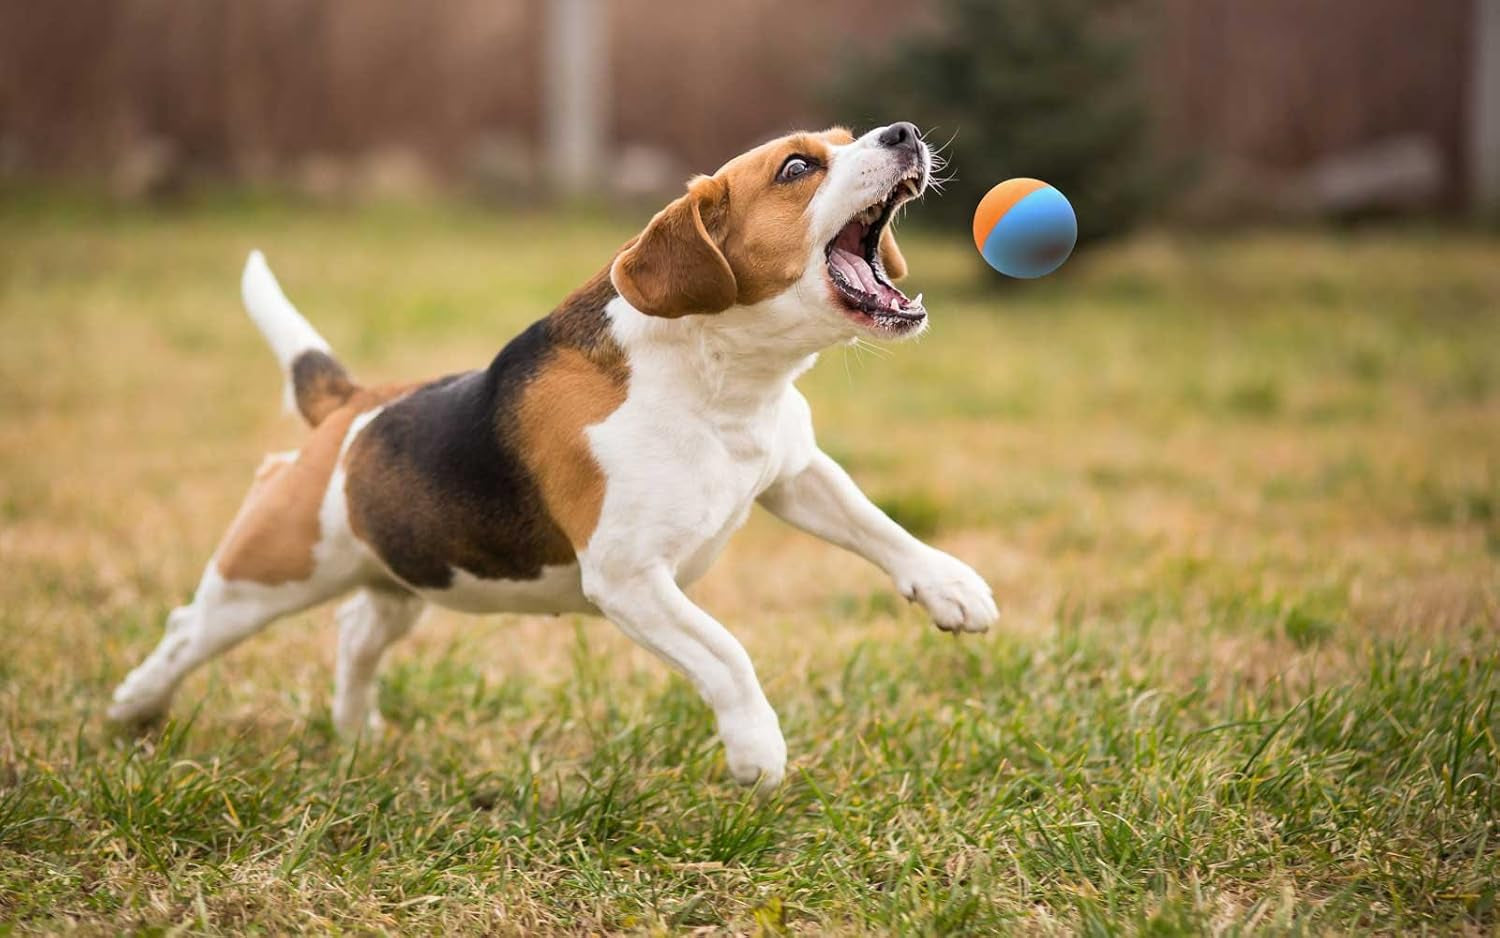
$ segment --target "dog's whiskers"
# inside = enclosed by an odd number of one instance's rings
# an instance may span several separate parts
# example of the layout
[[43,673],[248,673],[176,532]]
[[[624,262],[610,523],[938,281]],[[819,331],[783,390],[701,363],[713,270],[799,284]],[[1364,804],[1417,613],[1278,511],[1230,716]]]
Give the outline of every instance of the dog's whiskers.
[[846,380],[852,387],[853,381],[852,370],[849,362],[851,349],[853,350],[855,358],[859,365],[863,366],[863,359],[859,356],[858,341],[856,338],[855,342],[847,344],[842,349],[843,353],[841,357],[846,375]]
[[[953,133],[941,144],[931,148],[931,153],[934,158],[940,158],[942,155],[951,145],[955,141],[959,131],[956,128]],[[924,140],[926,136],[924,133]]]
[[948,183],[955,181],[959,177],[955,174],[950,174],[943,176],[934,176],[928,179],[928,186],[939,193],[944,192]]

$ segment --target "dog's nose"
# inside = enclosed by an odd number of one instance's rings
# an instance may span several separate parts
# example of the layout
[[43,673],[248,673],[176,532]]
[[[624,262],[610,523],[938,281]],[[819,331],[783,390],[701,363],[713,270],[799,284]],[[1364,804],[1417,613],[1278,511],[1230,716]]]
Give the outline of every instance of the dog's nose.
[[877,139],[882,146],[901,149],[916,149],[919,139],[919,131],[912,122],[901,121],[889,125],[880,132]]

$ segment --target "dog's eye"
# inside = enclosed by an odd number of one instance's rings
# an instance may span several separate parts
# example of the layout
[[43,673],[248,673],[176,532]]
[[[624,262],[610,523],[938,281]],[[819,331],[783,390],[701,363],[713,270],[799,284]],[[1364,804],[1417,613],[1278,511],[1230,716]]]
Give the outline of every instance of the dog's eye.
[[788,181],[793,180],[807,173],[813,168],[814,164],[809,158],[797,155],[789,156],[782,165],[777,176],[777,181]]

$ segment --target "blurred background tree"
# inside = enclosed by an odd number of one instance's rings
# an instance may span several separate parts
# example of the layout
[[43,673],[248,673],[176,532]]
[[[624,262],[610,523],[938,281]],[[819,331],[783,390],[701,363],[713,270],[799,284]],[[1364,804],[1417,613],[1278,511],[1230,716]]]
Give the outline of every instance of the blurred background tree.
[[1019,175],[1044,179],[1065,193],[1078,214],[1081,241],[1122,233],[1143,217],[1161,178],[1151,149],[1146,92],[1140,79],[1135,24],[1147,5],[1126,0],[943,0],[934,24],[897,40],[873,59],[867,55],[849,61],[833,87],[838,112],[862,117],[867,125],[916,114],[928,139],[940,144],[952,137],[945,155],[960,169],[922,217],[952,224],[968,220],[979,199],[993,184]]

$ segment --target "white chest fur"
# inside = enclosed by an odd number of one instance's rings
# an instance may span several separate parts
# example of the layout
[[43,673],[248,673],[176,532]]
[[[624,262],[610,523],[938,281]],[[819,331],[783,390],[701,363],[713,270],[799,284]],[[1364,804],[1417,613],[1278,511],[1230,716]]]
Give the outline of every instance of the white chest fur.
[[793,464],[805,463],[814,447],[806,404],[791,382],[814,361],[812,355],[752,355],[742,346],[721,342],[722,331],[736,324],[719,319],[701,324],[650,320],[619,301],[611,307],[616,333],[631,361],[631,379],[625,403],[588,434],[607,483],[599,525],[589,545],[590,552],[609,565],[635,565],[645,560],[665,563],[682,585],[694,581],[706,571],[734,531],[744,522],[757,496]]

